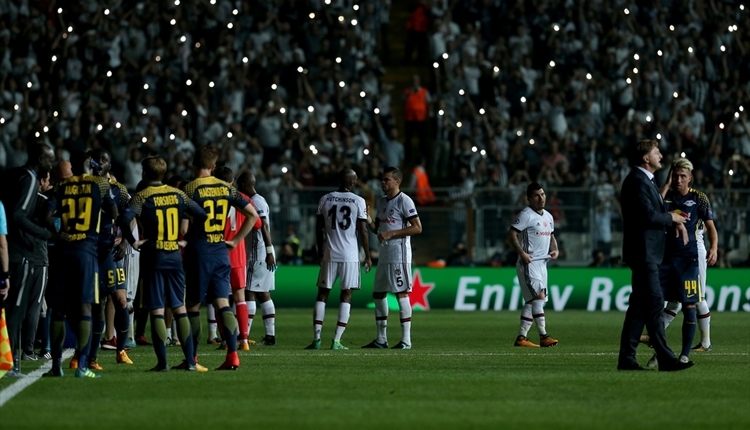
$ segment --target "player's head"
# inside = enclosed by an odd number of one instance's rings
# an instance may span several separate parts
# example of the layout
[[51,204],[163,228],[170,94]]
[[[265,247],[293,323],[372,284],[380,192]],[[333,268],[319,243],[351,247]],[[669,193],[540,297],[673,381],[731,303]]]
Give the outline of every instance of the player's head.
[[142,180],[149,182],[161,182],[167,170],[167,164],[164,158],[157,156],[152,156],[144,159],[141,164],[143,168],[142,175]]
[[342,190],[350,191],[354,189],[358,181],[357,175],[355,171],[346,167],[345,169],[340,170],[338,176],[340,188]]
[[140,180],[135,189],[135,192],[139,192],[145,189],[149,186],[149,182],[146,180]]
[[532,182],[527,186],[526,195],[528,201],[531,208],[538,212],[544,208],[546,201],[546,196],[542,186],[536,182]]
[[92,174],[91,164],[90,162],[91,158],[86,152],[82,151],[75,151],[71,153],[70,159],[72,174],[78,176],[84,174]]
[[74,175],[71,169],[71,165],[70,161],[62,160],[55,166],[53,174],[53,179],[60,182]]
[[92,170],[96,175],[103,176],[107,176],[107,175],[111,169],[111,157],[109,153],[104,149],[100,148],[96,148],[88,152],[91,158],[91,164]]
[[221,180],[230,184],[234,183],[234,174],[231,168],[224,166],[220,166],[215,168],[213,172],[213,176]]
[[45,176],[48,172],[52,171],[54,161],[56,157],[52,148],[46,144],[34,141],[30,141],[27,145],[28,165],[37,168],[41,176]]
[[198,148],[194,154],[193,165],[194,169],[201,170],[213,170],[219,157],[219,152],[217,148],[210,144],[208,145],[204,145]]
[[176,188],[180,188],[182,184],[182,183],[186,182],[184,178],[178,175],[173,175],[167,180],[166,185]]
[[675,190],[684,195],[688,190],[693,177],[692,176],[693,165],[687,158],[678,158],[672,163],[671,172],[671,187]]
[[385,168],[381,176],[381,187],[383,191],[387,194],[392,193],[390,192],[398,191],[403,178],[403,175],[399,168],[394,167],[390,166]]
[[250,195],[255,193],[256,178],[254,174],[248,171],[246,171],[238,176],[236,185],[239,190],[246,194]]
[[659,150],[657,140],[645,139],[637,142],[629,148],[630,152],[628,155],[631,166],[640,166],[652,172],[654,172],[662,167],[661,164],[662,155]]

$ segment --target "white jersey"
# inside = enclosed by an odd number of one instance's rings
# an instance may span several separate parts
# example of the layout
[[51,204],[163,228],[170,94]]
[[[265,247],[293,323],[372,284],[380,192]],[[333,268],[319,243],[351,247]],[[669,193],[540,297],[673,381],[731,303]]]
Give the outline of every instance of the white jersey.
[[323,217],[327,240],[325,242],[323,260],[331,262],[359,262],[359,248],[357,238],[357,220],[366,221],[367,217],[366,213],[365,200],[353,193],[336,191],[327,194],[320,199],[318,208],[317,215]]
[[[541,215],[530,207],[526,207],[518,215],[511,227],[518,232],[522,233],[522,237],[520,241],[523,251],[527,253],[531,256],[532,261],[549,259],[549,252],[551,237],[554,231],[554,222],[551,214],[544,209]],[[519,262],[521,261],[519,256]]]
[[701,250],[704,254],[706,251],[704,239],[705,226],[705,222],[701,220],[698,224],[696,232],[696,239],[698,251],[701,252]]
[[[265,261],[266,255],[266,248],[261,229],[254,229],[246,236],[247,262]],[[257,193],[250,197],[251,200],[260,218],[265,218],[264,222],[270,227],[270,208],[265,198]]]
[[[418,216],[416,208],[412,199],[401,191],[399,194],[390,199],[386,196],[381,196],[376,203],[376,216],[378,220],[378,227],[381,232],[399,230],[407,227],[411,225],[410,220]],[[412,253],[410,240],[410,236],[402,238],[392,239],[380,244],[379,262],[388,263],[411,263],[412,259]]]

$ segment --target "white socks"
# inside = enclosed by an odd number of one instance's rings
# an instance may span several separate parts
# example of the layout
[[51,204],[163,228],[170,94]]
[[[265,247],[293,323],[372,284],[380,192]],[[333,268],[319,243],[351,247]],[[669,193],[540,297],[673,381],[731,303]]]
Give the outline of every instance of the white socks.
[[350,315],[351,303],[342,302],[340,303],[338,319],[337,325],[334,338],[334,342],[339,342],[346,328]]
[[314,340],[319,341],[321,337],[321,332],[325,314],[326,303],[321,301],[316,301],[314,307],[314,312],[313,316],[314,320]]
[[410,333],[412,312],[412,308],[408,297],[398,299],[400,320],[402,328],[402,342],[411,345],[411,340]]
[[546,336],[546,321],[544,311],[544,300],[534,300],[531,302],[532,312],[532,316],[537,326],[538,331],[541,336]]
[[261,303],[261,307],[263,318],[263,322],[265,327],[265,331],[266,335],[271,336],[275,336],[275,306],[272,300],[268,300],[268,301]]
[[382,299],[374,299],[375,307],[375,314],[377,330],[377,342],[382,344],[387,343],[387,319],[389,312],[387,297]]
[[532,316],[532,303],[527,302],[522,309],[520,326],[519,331],[519,336],[527,337],[528,332],[531,327],[533,321]]

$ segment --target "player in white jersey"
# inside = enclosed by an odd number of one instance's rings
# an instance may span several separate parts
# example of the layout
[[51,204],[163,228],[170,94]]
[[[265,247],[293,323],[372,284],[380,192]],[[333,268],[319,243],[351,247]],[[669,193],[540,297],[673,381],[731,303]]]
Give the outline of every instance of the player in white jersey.
[[[314,309],[314,341],[305,349],[320,349],[320,339],[326,304],[332,286],[338,280],[341,291],[338,321],[331,349],[349,349],[340,343],[350,316],[352,290],[360,289],[359,253],[358,236],[365,251],[369,250],[366,207],[364,199],[352,192],[358,181],[357,175],[352,169],[344,169],[339,172],[339,189],[320,198],[316,219],[316,238],[320,261],[320,270],[317,283],[318,292]],[[365,271],[369,273],[372,263],[369,254],[365,252]]]
[[[559,254],[557,242],[554,236],[554,221],[552,215],[544,209],[546,201],[546,196],[541,185],[535,182],[528,185],[526,194],[529,205],[519,213],[508,232],[508,239],[519,257],[516,266],[519,284],[521,285],[525,304],[522,311],[519,333],[513,345],[524,347],[549,347],[557,345],[558,341],[547,334],[544,310],[544,305],[547,300],[547,261],[557,259]],[[534,344],[526,338],[533,321],[536,323],[540,338],[540,345]]]
[[276,263],[269,222],[270,208],[265,198],[258,194],[255,188],[256,178],[251,172],[245,172],[238,177],[237,184],[239,190],[250,198],[256,209],[263,225],[258,229],[254,229],[245,237],[247,252],[247,283],[245,291],[245,298],[248,308],[248,332],[249,334],[257,310],[256,299],[260,305],[265,331],[265,335],[257,344],[271,347],[276,345],[275,330],[275,306],[270,294],[275,288],[275,277]]
[[[123,260],[123,264],[126,278],[128,307],[129,313],[129,334],[126,346],[131,348],[136,346],[134,335],[134,303],[139,281],[140,255],[140,251],[134,249],[126,240],[125,255]],[[135,236],[138,237],[138,228],[137,223],[134,219],[131,227]]]
[[375,305],[375,316],[378,333],[377,338],[362,348],[388,348],[386,332],[388,312],[387,293],[393,293],[397,295],[402,331],[402,339],[392,349],[411,349],[412,342],[410,333],[412,310],[409,298],[412,280],[411,271],[412,254],[410,236],[422,233],[422,226],[413,200],[399,189],[403,176],[399,168],[387,167],[381,177],[381,186],[385,195],[377,199],[376,206],[376,217],[373,221],[368,217],[368,226],[377,236],[380,243],[378,264],[374,282],[373,297]]

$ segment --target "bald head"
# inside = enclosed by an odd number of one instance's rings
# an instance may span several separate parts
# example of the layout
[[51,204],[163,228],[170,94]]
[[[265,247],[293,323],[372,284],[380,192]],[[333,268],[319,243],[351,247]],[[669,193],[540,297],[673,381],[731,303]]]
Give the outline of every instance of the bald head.
[[350,191],[353,189],[357,182],[358,178],[356,172],[351,169],[343,169],[338,173],[339,179],[339,184],[341,188]]
[[237,187],[239,190],[246,194],[251,195],[256,193],[255,189],[256,183],[256,178],[254,174],[250,172],[246,171],[239,175],[236,181]]
[[71,162],[63,160],[56,165],[54,169],[53,176],[55,180],[62,181],[74,175],[71,167]]

